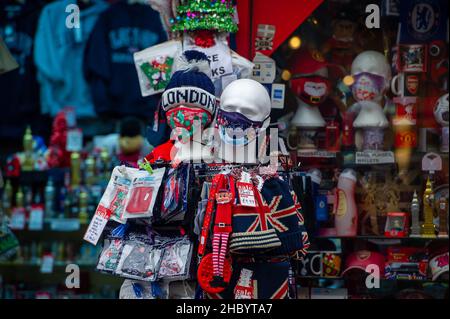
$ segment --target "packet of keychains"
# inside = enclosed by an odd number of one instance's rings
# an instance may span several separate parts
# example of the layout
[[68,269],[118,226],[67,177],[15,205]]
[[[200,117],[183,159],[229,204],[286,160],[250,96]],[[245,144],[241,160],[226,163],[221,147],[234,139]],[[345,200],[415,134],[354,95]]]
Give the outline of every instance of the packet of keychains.
[[129,224],[121,224],[110,222],[105,228],[103,232],[104,234],[103,246],[101,252],[99,256],[97,265],[96,270],[107,273],[113,273],[116,271],[121,255],[124,244],[124,241],[127,230],[129,228]]
[[182,46],[180,41],[171,40],[135,53],[134,54],[134,60],[138,76],[142,96],[148,96],[163,92],[170,80],[172,73],[173,73],[174,59],[177,53],[182,51]]
[[185,280],[190,277],[190,267],[192,255],[192,251],[193,243],[186,237],[169,240],[163,244],[164,250],[158,274],[158,278],[166,281]]
[[160,262],[163,251],[159,248],[153,246],[153,242],[147,235],[141,234],[130,234],[124,245],[119,263],[115,273],[122,277],[145,281],[155,281],[157,277]]
[[110,237],[105,239],[102,251],[100,255],[98,263],[96,269],[102,272],[110,273],[114,273],[116,271],[121,255],[124,244],[123,238]]
[[143,176],[148,173],[136,169],[123,166],[116,166],[113,170],[110,180],[99,203],[97,210],[111,210],[111,215],[110,219],[123,224],[127,221],[123,216],[124,208],[126,204],[129,191],[132,181],[130,177],[140,173]]
[[165,172],[165,168],[161,168],[159,169],[154,169],[151,175],[144,171],[145,175],[141,175],[142,171],[134,172],[131,176],[131,183],[129,193],[127,197],[125,208],[123,212],[123,216],[125,219],[134,218],[148,218],[153,216],[153,209],[160,186]]

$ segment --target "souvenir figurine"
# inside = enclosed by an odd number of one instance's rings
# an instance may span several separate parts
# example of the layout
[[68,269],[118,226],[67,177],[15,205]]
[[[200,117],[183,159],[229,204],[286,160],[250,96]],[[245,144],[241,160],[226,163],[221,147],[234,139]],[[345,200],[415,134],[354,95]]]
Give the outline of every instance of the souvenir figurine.
[[433,217],[434,197],[434,193],[432,188],[432,184],[430,178],[428,178],[426,183],[426,187],[423,196],[423,208],[424,222],[421,227],[421,236],[428,238],[436,238],[435,230],[435,226],[433,222]]
[[441,152],[445,153],[449,153],[449,94],[447,93],[439,98],[435,106],[433,111],[436,121],[442,126],[441,141]]
[[333,33],[331,38],[326,41],[321,50],[324,55],[329,57],[329,62],[343,66],[348,73],[349,71],[353,60],[356,55],[362,51],[362,50],[356,38],[357,18],[356,14],[352,8],[346,7],[338,11],[335,15],[331,23]]
[[356,103],[351,106],[349,111],[359,113],[353,123],[354,128],[363,129],[363,150],[383,150],[384,130],[388,125],[388,121],[383,111],[381,104],[385,90],[389,87],[391,76],[390,66],[387,61],[384,55],[375,51],[364,51],[358,55],[352,63],[351,72],[354,82],[352,86],[352,90]]
[[293,91],[298,96],[298,108],[291,122],[292,125],[299,128],[300,132],[300,140],[299,151],[312,151],[316,150],[316,144],[315,139],[318,132],[326,126],[326,122],[319,111],[319,107],[327,98],[331,90],[331,83],[328,78],[328,67],[332,65],[327,63],[320,52],[305,49],[300,51],[293,58],[294,64],[291,68],[292,78],[291,82]]
[[411,224],[410,237],[420,237],[420,228],[419,219],[420,209],[420,205],[416,191],[414,191],[413,200],[412,198],[411,207]]
[[449,215],[448,208],[448,198],[447,198],[443,196],[439,198],[439,230],[438,237],[443,238],[448,238],[448,213]]

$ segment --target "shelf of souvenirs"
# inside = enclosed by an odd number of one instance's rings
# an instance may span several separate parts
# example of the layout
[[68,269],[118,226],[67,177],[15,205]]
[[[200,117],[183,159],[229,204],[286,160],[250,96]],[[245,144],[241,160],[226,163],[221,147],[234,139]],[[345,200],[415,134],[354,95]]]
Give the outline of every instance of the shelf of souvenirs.
[[[0,268],[5,267],[26,267],[35,268],[42,267],[42,263],[40,261],[32,262],[16,261],[12,261],[14,262],[0,262]],[[97,263],[95,262],[89,262],[81,263],[77,262],[76,265],[81,268],[85,268],[88,270],[93,270],[91,269],[97,265]],[[58,262],[54,262],[53,267],[64,268],[73,263],[69,262],[57,261]]]
[[[380,281],[387,284],[398,283],[416,283],[431,284],[429,283],[436,284],[447,284],[448,286],[449,280],[433,280],[430,278],[419,278],[412,276],[409,277],[389,278],[384,278],[380,279]],[[345,281],[348,279],[344,276],[334,276],[336,277],[328,276],[319,276],[307,275],[309,276],[296,275],[297,280],[322,280],[341,281]]]
[[392,242],[393,241],[436,241],[436,240],[443,241],[448,241],[450,236],[440,236],[436,235],[435,237],[427,236],[429,237],[415,236],[397,237],[393,237],[382,235],[368,235],[346,236],[337,236],[320,235],[312,237],[312,240],[317,239],[330,239],[353,240],[379,240]]
[[76,218],[69,218],[62,217],[58,218],[48,218],[41,221],[32,221],[32,223],[28,220],[18,228],[17,221],[15,226],[11,227],[11,221],[10,224],[10,228],[16,235],[25,234],[40,234],[44,232],[47,233],[55,232],[56,233],[64,233],[65,235],[68,233],[74,233],[78,234],[86,231],[89,221],[87,220]]
[[[312,150],[311,151],[298,150],[290,154],[295,157],[300,161],[305,160],[317,159],[318,160],[336,160],[341,159],[345,165],[365,166],[370,165],[393,165],[397,163],[396,154],[396,150],[352,151],[354,150],[345,151]],[[426,154],[433,153],[444,159],[449,158],[449,153],[434,149],[426,151],[415,149],[410,149],[410,158],[411,162],[421,161]]]
[[40,269],[41,273],[48,274],[53,273],[54,269],[65,268],[70,265],[75,265],[79,267],[90,271],[94,269],[98,259],[101,249],[99,246],[93,246],[87,243],[77,244],[65,241],[58,241],[46,239],[45,241],[34,241],[26,243],[17,244],[6,252],[4,257],[0,263],[0,268],[33,268]]

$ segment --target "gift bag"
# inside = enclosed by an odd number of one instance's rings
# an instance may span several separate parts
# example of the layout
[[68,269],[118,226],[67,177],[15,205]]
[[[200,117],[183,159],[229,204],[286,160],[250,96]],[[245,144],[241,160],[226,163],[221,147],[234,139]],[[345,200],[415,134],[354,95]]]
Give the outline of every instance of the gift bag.
[[168,41],[158,45],[153,46],[144,50],[134,53],[134,60],[138,75],[142,96],[148,96],[163,92],[171,77],[173,70],[174,59],[178,51],[182,52],[181,42],[173,40],[174,41]]

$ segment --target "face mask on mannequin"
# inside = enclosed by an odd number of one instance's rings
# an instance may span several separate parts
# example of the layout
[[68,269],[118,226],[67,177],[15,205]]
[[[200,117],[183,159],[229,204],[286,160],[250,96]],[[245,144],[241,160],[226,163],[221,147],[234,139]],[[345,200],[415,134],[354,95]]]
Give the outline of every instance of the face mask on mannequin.
[[241,113],[237,112],[229,112],[219,109],[217,117],[217,122],[219,129],[220,138],[227,144],[238,145],[246,145],[258,135],[261,128],[263,127],[264,121],[253,121],[249,119]]
[[358,101],[369,101],[374,100],[382,95],[384,87],[385,79],[381,76],[370,73],[364,72],[354,75],[354,83],[352,86],[352,91],[354,98]]
[[297,93],[300,99],[306,103],[310,105],[318,105],[324,102],[327,97],[328,97],[330,89],[330,82],[327,78],[320,76],[309,76],[307,77],[302,77],[298,79]]
[[[173,130],[177,130],[177,134],[182,140],[189,139],[196,133],[196,129],[200,128],[202,130],[211,123],[212,119],[211,114],[203,109],[194,107],[188,107],[181,105],[167,111],[166,116],[168,124]],[[201,125],[199,127],[193,124],[197,123]]]

